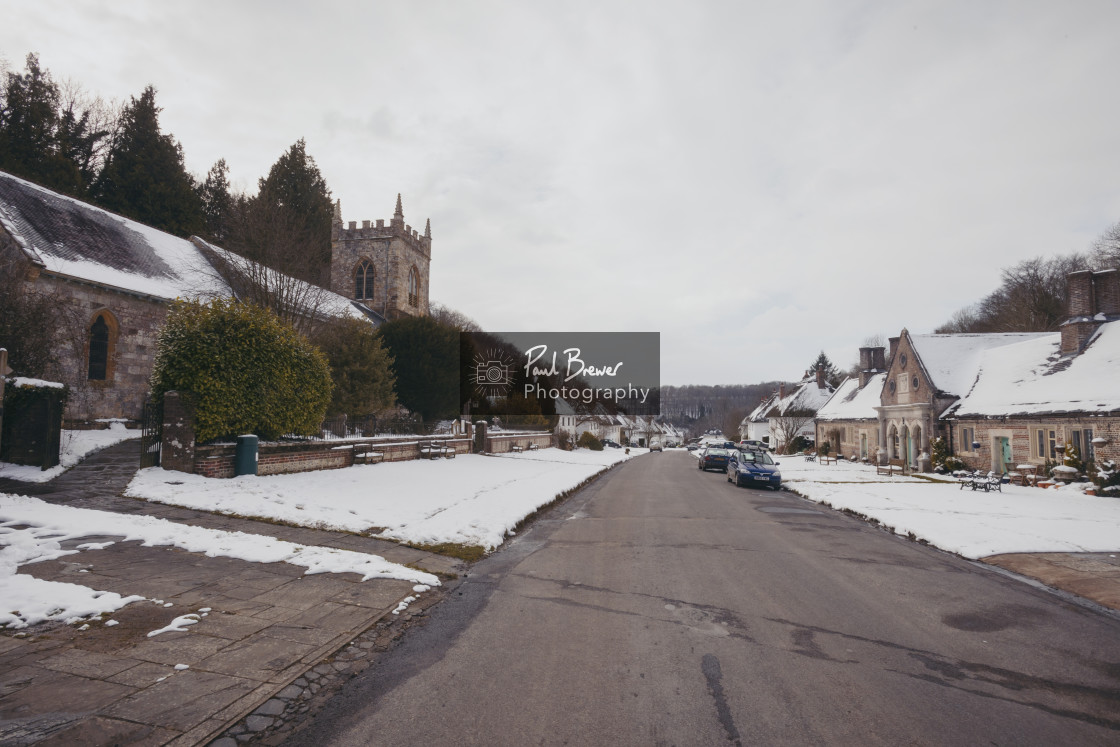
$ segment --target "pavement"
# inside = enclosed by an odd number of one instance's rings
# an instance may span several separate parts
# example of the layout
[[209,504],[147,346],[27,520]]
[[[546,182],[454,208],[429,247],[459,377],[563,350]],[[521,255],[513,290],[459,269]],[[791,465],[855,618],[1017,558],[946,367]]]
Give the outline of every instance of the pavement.
[[[148,597],[114,612],[115,627],[94,620],[87,628],[51,622],[16,631],[0,630],[0,744],[7,745],[233,745],[250,741],[279,744],[285,734],[277,728],[313,708],[312,698],[326,696],[332,683],[366,666],[383,647],[398,619],[390,614],[411,591],[411,582],[377,579],[362,582],[355,574],[304,575],[302,568],[282,563],[263,564],[118,541],[102,550],[86,550],[51,561],[22,566],[18,571],[49,580],[74,582],[99,589]],[[39,484],[0,479],[0,493],[30,494],[49,502],[121,513],[150,515],[184,524],[267,535],[302,544],[367,552],[452,579],[465,571],[462,561],[354,534],[293,527],[149,503],[120,495],[138,467],[138,443],[130,440],[99,452],[55,480]],[[1120,609],[1120,553],[1043,553],[992,556],[982,562],[1110,609]],[[182,614],[208,613],[186,632],[146,636]],[[438,591],[426,593],[428,605],[438,600]],[[84,537],[71,545],[97,540]]]
[[[57,744],[231,745],[272,732],[281,720],[307,710],[309,701],[333,676],[360,668],[360,660],[373,655],[377,632],[398,618],[390,615],[403,598],[412,594],[412,582],[388,579],[361,580],[356,574],[304,574],[304,568],[283,563],[256,563],[118,541],[102,550],[86,550],[54,560],[23,566],[18,570],[46,580],[70,582],[127,595],[140,594],[149,600],[130,604],[109,616],[117,626],[92,620],[87,629],[53,622],[0,633],[0,745]],[[366,552],[452,579],[464,570],[462,561],[354,534],[298,528],[161,505],[120,496],[139,465],[138,441],[132,440],[104,449],[49,483],[34,484],[0,479],[0,492],[32,495],[48,502],[121,513],[150,515],[184,524],[267,535],[302,544]],[[208,613],[187,631],[146,636],[183,614]],[[71,540],[70,546],[114,537]]]

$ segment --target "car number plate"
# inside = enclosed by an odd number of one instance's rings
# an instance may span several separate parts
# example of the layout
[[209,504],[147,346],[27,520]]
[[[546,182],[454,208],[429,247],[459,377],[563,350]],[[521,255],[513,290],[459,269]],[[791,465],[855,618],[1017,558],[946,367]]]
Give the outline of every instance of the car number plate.
[[770,477],[766,475],[752,475],[753,479],[760,481],[769,481]]

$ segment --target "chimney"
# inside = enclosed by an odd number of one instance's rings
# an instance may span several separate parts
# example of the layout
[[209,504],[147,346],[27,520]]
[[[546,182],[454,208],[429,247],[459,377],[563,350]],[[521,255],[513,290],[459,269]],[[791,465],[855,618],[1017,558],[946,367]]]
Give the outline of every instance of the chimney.
[[872,348],[868,347],[861,347],[859,350],[859,367],[861,371],[864,371],[873,368],[872,355]]
[[1120,314],[1120,270],[1114,269],[1109,269],[1094,273],[1093,279],[1096,307],[1095,312],[1107,315]]
[[900,339],[900,337],[891,337],[889,340],[889,355],[887,361],[888,366],[895,359]]
[[826,388],[823,366],[818,366],[816,370],[816,382],[818,389],[822,389]]
[[[1069,319],[1060,326],[1061,335],[1060,350],[1061,355],[1071,355],[1079,353],[1100,325],[1101,321],[1095,319],[1098,310],[1098,290],[1106,305],[1116,305],[1116,270],[1094,274],[1087,270],[1070,273],[1067,278],[1067,291]],[[1099,288],[1097,281],[1100,275]]]
[[1093,285],[1093,274],[1090,270],[1072,272],[1067,278],[1068,311],[1070,317],[1092,316],[1094,312]]
[[885,354],[885,350],[882,346],[872,348],[873,364],[872,368],[877,371],[886,371]]
[[779,399],[784,399],[785,395],[785,383],[780,383],[778,394]]

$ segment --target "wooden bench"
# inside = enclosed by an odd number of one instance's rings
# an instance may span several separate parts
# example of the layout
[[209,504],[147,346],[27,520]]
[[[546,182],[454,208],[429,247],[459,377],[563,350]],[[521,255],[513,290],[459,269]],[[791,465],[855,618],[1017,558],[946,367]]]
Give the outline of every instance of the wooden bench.
[[906,470],[905,466],[901,460],[892,459],[885,464],[881,464],[877,465],[877,475],[893,476],[896,474],[905,474]]
[[817,460],[817,455],[814,453],[807,453],[803,456],[805,461],[813,462]]
[[510,452],[516,453],[520,453],[524,451],[524,447],[518,444],[513,444],[510,448]]
[[539,446],[536,442],[532,443],[528,446],[528,450],[533,451],[539,450]]
[[819,463],[827,465],[830,464],[835,464],[837,461],[837,457],[824,454],[819,454],[818,459]]
[[373,450],[372,444],[355,444],[353,451],[354,464],[371,464],[380,463],[384,458],[383,452]]

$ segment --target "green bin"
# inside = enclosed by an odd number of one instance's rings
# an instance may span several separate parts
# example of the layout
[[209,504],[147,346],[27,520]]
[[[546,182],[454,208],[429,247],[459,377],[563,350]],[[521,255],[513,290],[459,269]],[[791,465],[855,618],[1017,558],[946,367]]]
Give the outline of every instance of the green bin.
[[254,435],[238,435],[235,457],[235,476],[250,475],[258,475],[258,436]]

